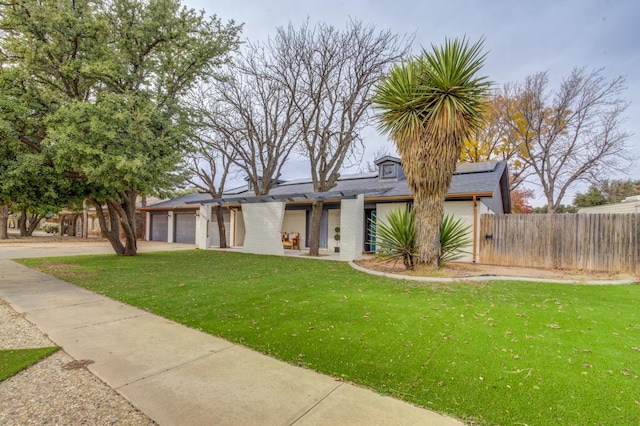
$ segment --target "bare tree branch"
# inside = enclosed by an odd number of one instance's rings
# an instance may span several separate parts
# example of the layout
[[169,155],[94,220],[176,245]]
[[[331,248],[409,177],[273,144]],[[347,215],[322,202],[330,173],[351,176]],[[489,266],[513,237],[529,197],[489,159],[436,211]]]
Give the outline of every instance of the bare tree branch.
[[548,91],[548,77],[546,72],[535,74],[526,78],[523,83],[504,86],[503,96],[514,101],[505,103],[503,111],[505,122],[509,123],[510,129],[517,136],[518,158],[535,172],[536,183],[540,185],[547,200],[548,212],[555,212],[569,189],[578,182],[596,182],[605,178],[613,171],[622,171],[635,160],[625,146],[630,134],[622,129],[622,117],[628,105],[620,96],[625,88],[625,79],[621,76],[607,83],[600,69],[588,72],[583,68],[576,68],[561,84],[557,91]]

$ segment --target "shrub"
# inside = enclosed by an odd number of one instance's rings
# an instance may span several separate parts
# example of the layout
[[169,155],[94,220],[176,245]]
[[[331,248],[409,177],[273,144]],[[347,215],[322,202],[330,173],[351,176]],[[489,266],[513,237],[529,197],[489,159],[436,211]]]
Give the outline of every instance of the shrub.
[[455,218],[453,214],[448,214],[443,217],[440,228],[440,238],[439,265],[443,266],[446,262],[458,259],[468,251],[463,250],[463,247],[470,245],[473,239],[469,237],[470,225],[464,225],[463,221],[459,218]]
[[410,269],[414,267],[414,260],[417,252],[416,241],[416,233],[413,209],[406,208],[404,209],[400,208],[390,212],[387,216],[386,221],[375,224],[376,233],[375,240],[371,242],[376,244],[376,254],[381,257],[397,261],[402,259],[405,268]]
[[[402,260],[406,269],[412,269],[415,264],[415,259],[417,252],[414,213],[412,209],[402,208],[391,211],[387,216],[386,222],[376,223],[376,230],[375,241],[371,241],[376,245],[376,255],[391,260]],[[460,218],[455,218],[453,214],[448,214],[443,217],[440,228],[439,266],[443,266],[446,262],[458,259],[465,253],[469,253],[462,248],[472,243],[472,239],[468,236],[471,226],[465,225]]]
[[51,234],[52,233],[58,233],[59,227],[59,223],[45,222],[42,226],[42,230],[47,233]]

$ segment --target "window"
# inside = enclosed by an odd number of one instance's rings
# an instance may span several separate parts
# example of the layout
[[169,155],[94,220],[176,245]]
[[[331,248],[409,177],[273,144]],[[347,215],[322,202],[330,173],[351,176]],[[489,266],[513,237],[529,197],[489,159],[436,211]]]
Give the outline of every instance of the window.
[[396,176],[396,164],[383,164],[382,167],[382,178],[395,178]]

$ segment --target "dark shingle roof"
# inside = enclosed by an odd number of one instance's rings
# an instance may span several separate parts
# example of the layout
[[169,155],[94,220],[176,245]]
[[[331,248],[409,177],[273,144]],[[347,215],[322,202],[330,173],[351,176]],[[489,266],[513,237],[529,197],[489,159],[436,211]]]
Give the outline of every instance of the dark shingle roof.
[[[370,197],[382,198],[387,197],[411,197],[412,193],[404,179],[384,181],[378,180],[378,172],[344,175],[339,179],[337,185],[328,192],[323,194],[314,194],[311,179],[301,179],[280,183],[270,191],[269,196],[258,197],[245,186],[226,191],[220,203],[225,204],[231,204],[241,202],[256,202],[274,199],[284,200],[321,198],[326,199],[335,199],[352,197],[356,194],[365,194],[365,198]],[[506,175],[506,162],[498,161],[491,162],[459,164],[453,177],[447,196],[493,194],[500,185],[504,186]],[[150,209],[183,208],[196,208],[199,203],[209,203],[214,201],[209,194],[190,194],[185,196],[154,205]]]

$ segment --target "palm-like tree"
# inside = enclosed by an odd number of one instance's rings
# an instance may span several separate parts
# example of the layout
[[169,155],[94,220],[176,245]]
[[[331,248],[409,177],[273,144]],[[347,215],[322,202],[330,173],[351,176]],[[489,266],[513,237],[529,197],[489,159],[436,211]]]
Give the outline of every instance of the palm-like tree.
[[465,37],[464,39],[445,40],[443,47],[432,46],[431,53],[423,49],[421,54],[395,66],[375,87],[372,102],[378,113],[379,126],[383,131],[388,132],[396,144],[404,169],[408,184],[414,195],[414,206],[417,229],[416,242],[418,246],[418,264],[438,268],[439,228],[443,213],[444,200],[465,140],[481,121],[484,94],[491,84],[488,79],[477,75],[483,65],[486,54],[482,54],[482,39],[471,46]]

